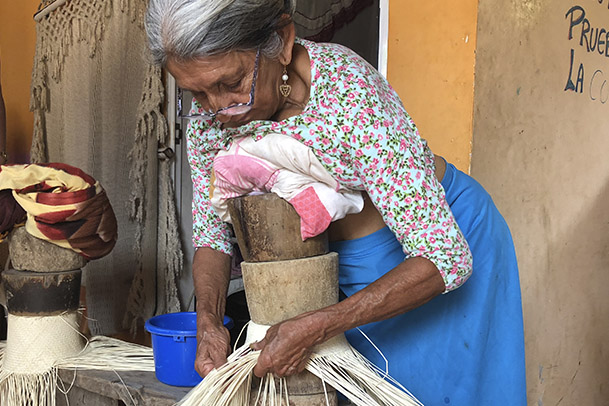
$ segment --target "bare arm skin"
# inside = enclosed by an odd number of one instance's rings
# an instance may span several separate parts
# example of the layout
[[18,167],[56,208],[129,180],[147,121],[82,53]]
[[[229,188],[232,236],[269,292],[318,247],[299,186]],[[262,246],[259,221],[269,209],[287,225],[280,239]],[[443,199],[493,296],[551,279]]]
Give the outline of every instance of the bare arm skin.
[[193,278],[197,302],[196,306],[197,318],[197,338],[198,344],[195,368],[200,375],[204,377],[213,369],[224,364],[230,351],[230,334],[223,324],[226,300],[226,295],[230,278],[230,256],[209,248],[198,248],[195,253],[193,261]]

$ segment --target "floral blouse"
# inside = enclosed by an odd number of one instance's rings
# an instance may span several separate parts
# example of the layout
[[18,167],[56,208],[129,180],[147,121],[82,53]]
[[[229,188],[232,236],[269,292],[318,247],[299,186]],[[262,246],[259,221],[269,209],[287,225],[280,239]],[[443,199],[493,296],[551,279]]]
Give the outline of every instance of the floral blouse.
[[[219,120],[193,121],[187,130],[188,156],[193,180],[193,243],[195,247],[208,247],[232,255],[229,225],[221,221],[211,205],[209,196],[210,176],[216,151],[228,148],[235,137],[250,136],[257,140],[270,133],[287,134],[311,148],[324,167],[342,186],[355,190],[366,191],[387,224],[402,245],[406,257],[422,256],[432,261],[441,272],[448,292],[459,286],[471,275],[472,258],[466,241],[459,228],[445,199],[444,190],[435,176],[434,157],[396,93],[382,76],[362,58],[347,48],[337,44],[323,44],[296,39],[308,51],[311,67],[311,81],[310,98],[302,113],[279,122],[267,121],[253,121],[239,128],[222,129]],[[196,103],[192,106],[196,110],[200,106]]]

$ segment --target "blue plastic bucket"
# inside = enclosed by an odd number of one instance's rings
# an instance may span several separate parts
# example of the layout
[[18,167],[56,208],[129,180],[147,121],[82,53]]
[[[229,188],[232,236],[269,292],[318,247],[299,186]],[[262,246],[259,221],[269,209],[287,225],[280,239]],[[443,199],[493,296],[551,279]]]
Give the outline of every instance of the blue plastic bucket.
[[[197,329],[195,312],[182,312],[159,315],[151,318],[145,324],[145,329],[151,333],[156,378],[167,385],[186,387],[197,385],[202,379],[194,367],[197,348],[197,340],[196,335]],[[229,330],[233,325],[233,321],[228,316],[224,316],[224,324]]]

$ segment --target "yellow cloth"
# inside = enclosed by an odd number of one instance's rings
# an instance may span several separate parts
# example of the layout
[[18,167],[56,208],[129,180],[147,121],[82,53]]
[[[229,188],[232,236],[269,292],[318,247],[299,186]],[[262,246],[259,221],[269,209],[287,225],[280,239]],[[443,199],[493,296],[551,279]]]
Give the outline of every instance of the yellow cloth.
[[96,259],[108,254],[115,245],[117,237],[117,227],[116,218],[103,188],[96,180],[79,169],[62,163],[51,163],[49,164],[8,165],[0,166],[0,190],[11,189],[14,199],[27,213],[26,229],[31,235],[79,253],[88,259]]

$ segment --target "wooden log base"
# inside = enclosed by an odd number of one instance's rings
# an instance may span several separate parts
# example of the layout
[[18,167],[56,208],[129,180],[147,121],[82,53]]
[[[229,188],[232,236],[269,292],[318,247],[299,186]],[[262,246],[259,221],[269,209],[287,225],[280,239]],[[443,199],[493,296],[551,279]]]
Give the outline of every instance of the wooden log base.
[[9,253],[13,269],[19,270],[41,272],[56,272],[80,269],[85,266],[88,261],[81,255],[69,249],[63,248],[47,241],[42,240],[31,235],[25,230],[25,227],[19,227],[10,234],[9,241]]
[[256,263],[244,262],[241,265],[246,296],[251,319],[255,323],[262,325],[273,325],[306,312],[316,310],[337,303],[339,294],[338,281],[338,254],[332,252],[327,254],[314,257],[292,260]]
[[6,293],[8,310],[10,314],[21,316],[51,316],[60,314],[66,311],[73,311],[79,308],[81,277],[82,272],[80,269],[61,272],[47,272],[43,273],[10,269],[2,273],[2,279]]

